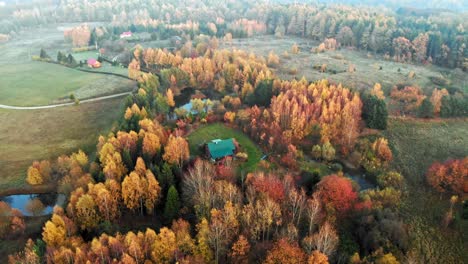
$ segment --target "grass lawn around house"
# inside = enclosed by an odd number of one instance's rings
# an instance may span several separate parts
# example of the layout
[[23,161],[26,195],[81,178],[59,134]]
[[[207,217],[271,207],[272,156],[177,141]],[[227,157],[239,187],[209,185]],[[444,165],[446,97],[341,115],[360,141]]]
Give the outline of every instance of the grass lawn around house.
[[120,77],[82,72],[59,65],[41,62],[32,62],[21,64],[0,65],[0,104],[19,106],[32,106],[52,104],[63,98],[68,98],[72,92],[80,99],[94,97],[101,95],[106,95],[120,92],[132,90],[134,85],[131,85],[132,81]]
[[0,155],[0,190],[23,187],[26,185],[25,179],[27,169],[34,160],[51,159],[63,154],[68,154],[76,151],[80,148],[88,152],[93,151],[97,143],[98,135],[107,134],[120,115],[123,102],[123,98],[114,98],[107,100],[88,103],[80,105],[39,110],[8,110],[0,109]]
[[240,146],[242,152],[248,153],[248,161],[241,165],[241,169],[245,169],[249,172],[255,170],[257,164],[260,160],[262,156],[262,152],[254,142],[246,135],[240,131],[232,128],[228,127],[221,123],[215,123],[213,124],[205,125],[200,127],[193,132],[188,136],[188,140],[190,148],[190,152],[192,156],[197,156],[202,155],[200,148],[203,144],[209,142],[214,139],[225,139],[232,138],[236,139]]

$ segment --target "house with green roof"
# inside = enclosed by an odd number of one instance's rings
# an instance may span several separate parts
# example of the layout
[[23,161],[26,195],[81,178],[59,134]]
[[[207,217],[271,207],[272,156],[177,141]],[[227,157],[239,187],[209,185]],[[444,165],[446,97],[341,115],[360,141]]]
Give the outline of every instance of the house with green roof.
[[206,144],[206,150],[208,157],[212,159],[214,161],[224,158],[228,156],[234,156],[234,155],[236,151],[236,147],[235,140],[232,138],[223,140],[219,139],[215,139],[210,142]]

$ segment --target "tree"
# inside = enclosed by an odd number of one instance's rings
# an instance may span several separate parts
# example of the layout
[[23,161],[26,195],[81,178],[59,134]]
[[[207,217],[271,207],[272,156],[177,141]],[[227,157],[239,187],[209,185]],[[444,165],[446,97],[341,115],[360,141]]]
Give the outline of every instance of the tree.
[[396,86],[392,89],[390,96],[392,99],[392,103],[399,105],[403,113],[404,114],[416,109],[420,106],[425,97],[419,87],[411,86],[406,86],[401,89]]
[[422,103],[418,110],[418,116],[422,118],[432,118],[434,115],[434,107],[429,98],[425,98],[422,102]]
[[393,253],[388,253],[376,259],[375,263],[378,264],[398,264],[401,262],[397,261],[396,257],[391,254]]
[[349,46],[353,45],[354,39],[354,34],[351,28],[347,26],[345,26],[341,28],[336,37],[337,41],[342,45],[345,46]]
[[294,44],[293,44],[291,48],[291,52],[294,54],[298,54],[300,50],[299,51],[299,47],[296,43]]
[[213,260],[213,253],[210,247],[209,246],[209,231],[210,233],[208,222],[204,217],[197,225],[197,233],[196,237],[197,243],[197,247],[195,251],[195,255],[198,256],[202,257],[206,264],[207,263],[211,263]]
[[145,197],[145,206],[149,214],[152,214],[155,206],[161,195],[161,189],[158,182],[153,174],[150,170],[146,170],[146,177],[144,180],[144,185],[145,191],[144,189]]
[[92,196],[88,194],[83,194],[78,200],[76,204],[76,213],[75,217],[80,225],[81,229],[85,229],[90,230],[96,227],[100,220],[100,216],[97,209],[95,202]]
[[429,37],[430,36],[426,33],[420,33],[413,41],[412,43],[414,51],[414,56],[417,61],[421,63],[425,61],[427,52],[427,48]]
[[318,195],[314,195],[314,197],[313,198],[309,198],[306,203],[305,213],[306,221],[308,225],[308,233],[311,234],[314,230],[314,226],[317,224],[320,217],[321,212],[322,208],[319,200]]
[[280,63],[279,58],[278,54],[277,56],[273,51],[271,51],[268,56],[267,62],[268,66],[272,67],[276,67]]
[[174,107],[175,105],[174,97],[173,93],[171,89],[168,89],[166,92],[167,103],[169,106],[170,107]]
[[42,176],[37,168],[31,167],[30,166],[27,172],[27,176],[26,181],[31,185],[38,185],[43,183],[43,179]]
[[338,245],[339,240],[338,235],[336,231],[331,224],[327,221],[320,227],[320,228],[318,233],[312,235],[312,240],[314,245],[317,250],[328,256],[332,256],[336,250]]
[[358,196],[352,185],[351,180],[342,176],[334,175],[330,175],[323,178],[318,184],[317,192],[318,196],[322,203],[326,206],[331,206],[338,214],[342,214],[348,212],[352,207],[357,200]]
[[401,189],[403,186],[403,176],[399,173],[395,171],[389,171],[391,172],[386,172],[381,174],[377,176],[377,182],[381,188],[390,187],[392,187],[396,189]]
[[165,150],[165,154],[163,155],[163,159],[167,162],[171,164],[176,164],[180,169],[182,166],[184,161],[188,159],[190,154],[189,155],[189,150],[187,141],[183,138],[178,136],[175,137],[171,135],[169,138],[168,142],[164,149]]
[[262,263],[267,264],[276,264],[280,263],[285,264],[292,264],[307,263],[306,258],[307,259],[305,254],[299,246],[295,243],[289,243],[286,239],[282,238],[275,245],[272,250],[269,251],[265,261]]
[[268,107],[270,105],[271,99],[273,95],[273,81],[271,80],[262,80],[255,88],[253,93],[249,94],[246,99],[246,103],[251,106],[255,105]]
[[442,117],[464,117],[468,116],[468,96],[460,95],[461,94],[456,94],[454,95],[444,96],[442,97],[442,101],[440,115]]
[[166,222],[170,223],[177,216],[179,209],[180,206],[179,197],[177,190],[172,184],[168,191],[165,205],[164,210],[164,216],[166,220]]
[[34,198],[29,201],[26,206],[26,210],[34,216],[38,216],[39,215],[44,211],[45,207],[43,203],[37,198]]
[[327,141],[322,147],[322,155],[323,159],[327,161],[332,161],[334,158],[335,160],[335,150],[329,141]]
[[388,116],[387,106],[384,100],[379,98],[374,95],[368,95],[364,96],[363,103],[363,107],[362,116],[366,123],[369,128],[379,129],[383,130],[387,128],[387,124]]
[[177,221],[175,219],[172,223],[171,230],[175,233],[176,237],[177,245],[178,250],[184,254],[185,255],[191,255],[193,254],[195,249],[195,245],[194,241],[191,236],[191,228],[190,223],[184,220],[179,218]]
[[183,190],[184,200],[190,204],[194,206],[195,212],[199,219],[208,217],[213,204],[214,196],[213,190],[214,180],[212,175],[215,175],[215,171],[214,167],[210,162],[198,159],[195,162],[193,167],[188,170],[188,173],[185,174],[183,180]]
[[380,83],[376,83],[373,88],[371,92],[371,96],[372,95],[378,98],[379,99],[384,100],[385,98],[384,92],[382,91]]
[[57,214],[53,214],[51,220],[47,221],[43,228],[42,238],[47,245],[51,247],[58,247],[62,245],[65,241],[67,232],[66,233],[65,223],[62,218],[58,215]]
[[412,47],[412,43],[407,39],[403,37],[399,37],[394,39],[393,38],[393,42],[394,56],[395,60],[401,62],[411,61]]
[[314,250],[309,256],[307,262],[307,264],[329,264],[328,259],[328,257],[324,254],[317,250]]
[[233,243],[230,254],[229,253],[232,263],[239,264],[247,264],[248,262],[248,257],[250,250],[250,245],[247,239],[242,235],[240,235],[238,239],[235,243]]
[[166,264],[172,263],[175,256],[175,252],[177,248],[176,239],[175,233],[166,227],[162,227],[152,246],[151,259],[157,263],[162,263]]
[[40,58],[43,59],[50,59],[50,57],[43,48],[41,48],[40,53]]
[[440,114],[442,103],[442,98],[449,95],[448,91],[445,89],[440,89],[442,90],[436,89],[434,89],[431,96],[430,100],[434,108],[434,114]]
[[322,156],[322,147],[319,145],[314,145],[311,152],[313,158],[317,160],[321,158]]
[[427,182],[438,191],[441,192],[449,192],[458,194],[462,195],[468,191],[468,187],[466,182],[468,175],[468,157],[457,160],[449,160],[443,163],[436,162],[430,166],[426,174]]
[[152,160],[156,153],[160,150],[161,146],[160,140],[158,136],[154,134],[146,131],[143,140],[143,144],[142,149],[143,153],[147,156],[149,160]]
[[376,156],[380,161],[386,165],[393,159],[393,155],[391,150],[389,146],[388,145],[388,140],[385,138],[381,137],[377,139],[376,139],[372,145],[372,149],[374,152]]
[[233,123],[235,118],[236,114],[235,112],[231,112],[229,111],[224,114],[224,119],[226,122]]
[[137,209],[141,209],[141,215],[143,211],[144,188],[142,179],[137,173],[133,172],[124,178],[122,185],[122,196],[125,206],[134,212]]

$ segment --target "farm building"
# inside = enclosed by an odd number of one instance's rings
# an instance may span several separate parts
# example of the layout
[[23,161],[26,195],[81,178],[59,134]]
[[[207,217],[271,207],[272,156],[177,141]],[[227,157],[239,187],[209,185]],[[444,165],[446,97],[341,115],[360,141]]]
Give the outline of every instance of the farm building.
[[101,63],[97,60],[93,58],[87,60],[87,65],[91,68],[97,68],[101,67]]
[[231,138],[232,139],[227,139],[223,140],[219,139],[212,140],[212,141],[206,144],[206,148],[205,148],[207,155],[210,159],[214,161],[222,159],[229,156],[234,156],[234,155],[236,151],[236,145],[235,140]]
[[130,31],[126,31],[128,32],[124,32],[121,34],[120,35],[121,40],[123,38],[128,38],[132,37],[132,32]]

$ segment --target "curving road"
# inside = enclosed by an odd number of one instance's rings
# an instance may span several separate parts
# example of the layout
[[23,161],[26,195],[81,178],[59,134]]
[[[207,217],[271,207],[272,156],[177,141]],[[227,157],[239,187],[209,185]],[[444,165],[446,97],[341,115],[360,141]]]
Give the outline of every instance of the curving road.
[[[46,109],[59,107],[70,106],[76,104],[73,102],[69,102],[71,103],[65,103],[48,105],[40,106],[12,106],[0,104],[0,109],[24,110],[29,110]],[[122,93],[111,95],[87,99],[80,101],[80,104],[84,103],[93,102],[109,99],[119,97],[126,95],[132,94],[132,92],[124,92],[126,93]]]

